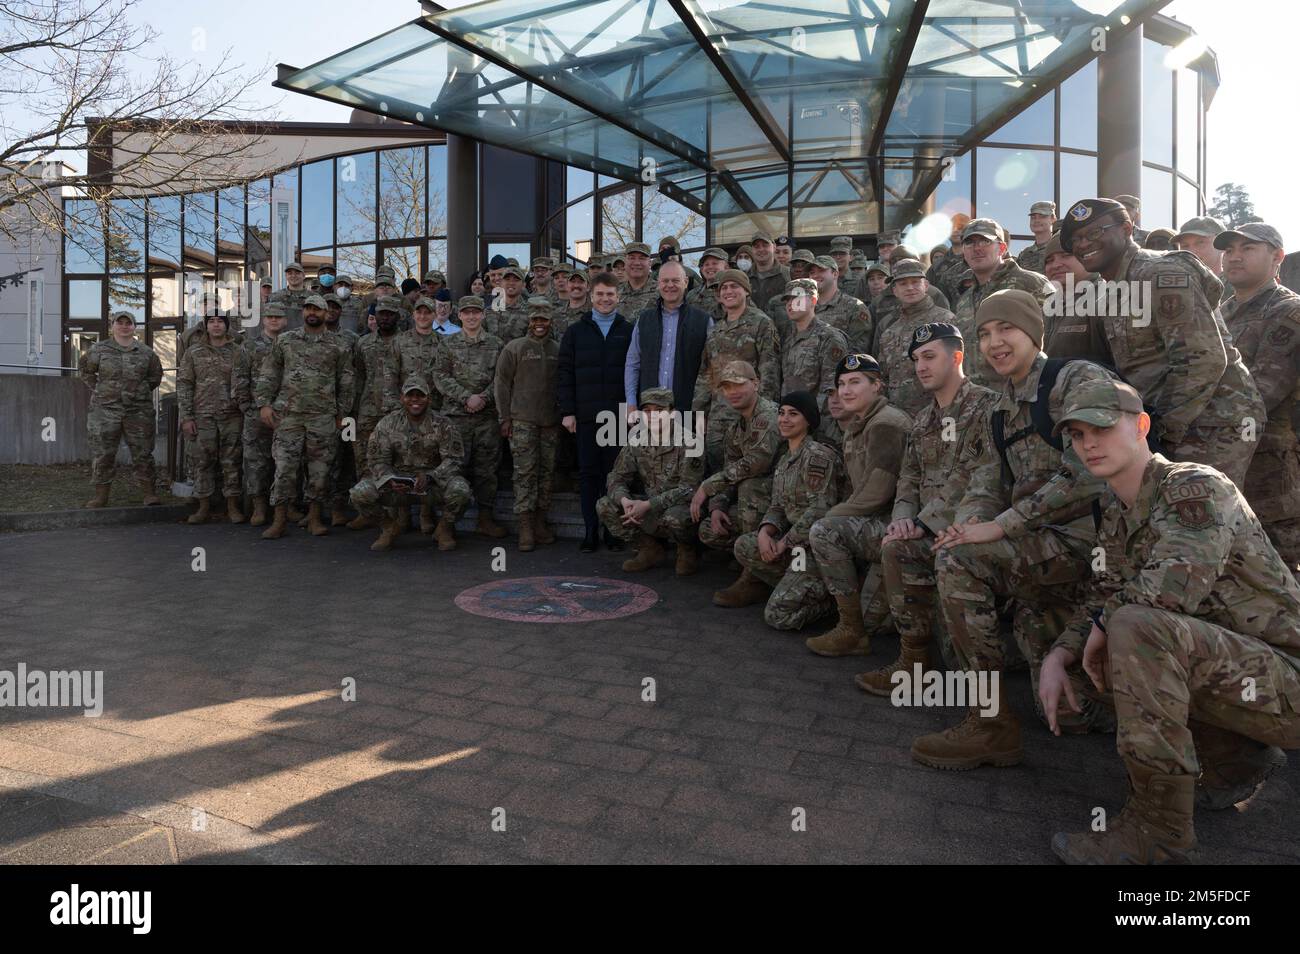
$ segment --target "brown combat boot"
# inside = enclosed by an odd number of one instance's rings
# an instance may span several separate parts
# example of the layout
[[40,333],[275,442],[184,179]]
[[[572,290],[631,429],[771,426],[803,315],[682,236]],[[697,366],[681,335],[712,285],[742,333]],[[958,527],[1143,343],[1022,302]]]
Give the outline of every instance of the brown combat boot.
[[301,522],[306,520],[306,515],[302,511],[298,509],[295,502],[290,502],[287,506],[287,519],[296,522]]
[[892,694],[894,687],[893,677],[896,672],[914,673],[914,666],[919,663],[923,672],[928,666],[928,644],[930,640],[931,619],[929,612],[919,608],[930,604],[931,594],[928,588],[915,587],[923,592],[918,594],[906,593],[908,601],[912,603],[916,616],[915,627],[900,625],[900,645],[898,658],[890,665],[855,676],[855,684],[864,691],[875,695],[888,697]]
[[262,539],[277,539],[283,536],[286,530],[288,519],[288,505],[283,503],[275,506],[274,511],[274,515],[272,523],[262,534]]
[[1009,706],[999,672],[998,711],[996,716],[981,716],[979,706],[971,706],[965,718],[955,726],[916,738],[911,748],[912,757],[920,763],[936,769],[963,771],[986,765],[1006,767],[1018,764],[1023,758],[1020,722]]
[[382,533],[370,546],[371,551],[386,551],[391,549],[401,530],[399,519],[395,519],[386,517],[382,522]]
[[321,504],[317,501],[312,501],[309,506],[309,511],[307,521],[307,528],[312,535],[319,536],[326,535],[329,531],[328,527],[321,518]]
[[255,495],[253,498],[253,513],[251,519],[249,520],[250,526],[261,526],[266,523],[268,515],[268,503],[266,495]]
[[373,528],[379,525],[379,522],[372,516],[367,515],[359,512],[358,516],[347,523],[348,528],[354,530],[361,530]]
[[330,527],[346,526],[348,523],[348,518],[346,514],[346,501],[342,498],[336,498],[331,505],[331,514]]
[[419,517],[419,529],[421,534],[430,535],[433,533],[437,522],[433,510],[433,502],[426,496],[421,502]]
[[240,524],[244,522],[246,518],[239,505],[238,499],[234,497],[226,497],[226,512],[228,522],[232,524]]
[[533,523],[534,535],[537,543],[545,545],[554,543],[556,540],[556,535],[546,518],[546,512],[540,509],[534,513],[534,519]]
[[534,531],[534,512],[526,511],[518,514],[518,549],[522,552],[532,552],[536,546]]
[[1278,747],[1259,742],[1205,723],[1194,723],[1193,738],[1202,770],[1196,784],[1195,805],[1211,810],[1225,810],[1250,799],[1273,773],[1287,764],[1286,754]]
[[439,551],[450,551],[456,549],[457,545],[455,535],[454,520],[445,512],[435,527],[434,534]]
[[766,602],[771,592],[771,586],[754,577],[748,569],[744,569],[736,581],[728,587],[713,594],[712,601],[714,605],[726,608],[738,608]]
[[640,533],[636,543],[637,551],[635,555],[622,563],[622,569],[627,572],[637,572],[650,569],[658,565],[664,559],[666,552],[661,542],[656,538],[648,534]]
[[506,529],[497,524],[490,509],[480,507],[478,513],[477,532],[489,537],[498,539],[503,538],[507,535]]
[[111,484],[99,484],[94,487],[95,496],[85,503],[84,507],[90,509],[98,509],[107,506],[109,499],[111,488]]
[[210,498],[206,496],[198,498],[199,505],[197,510],[187,518],[187,523],[195,525],[204,523],[208,521],[211,515],[210,504]]
[[837,625],[831,630],[821,635],[805,639],[805,645],[813,652],[821,656],[836,657],[850,655],[867,655],[870,651],[870,638],[864,626],[858,594],[847,596],[835,596],[839,617]]
[[1131,787],[1125,809],[1101,832],[1057,833],[1052,840],[1052,851],[1066,864],[1186,864],[1190,862],[1189,854],[1196,846],[1193,820],[1196,777],[1188,774],[1161,774],[1137,763],[1128,763]]
[[700,562],[699,550],[691,543],[678,543],[677,548],[675,566],[675,575],[680,576],[694,575],[699,570]]
[[142,504],[146,506],[156,506],[161,504],[161,498],[156,494],[153,480],[143,479],[139,481],[139,486],[142,492]]

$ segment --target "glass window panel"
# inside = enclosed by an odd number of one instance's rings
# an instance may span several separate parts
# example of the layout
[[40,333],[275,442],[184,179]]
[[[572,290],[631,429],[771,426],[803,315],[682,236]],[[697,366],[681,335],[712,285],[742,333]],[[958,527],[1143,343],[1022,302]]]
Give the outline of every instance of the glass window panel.
[[271,260],[270,195],[271,184],[270,180],[262,179],[248,184],[248,232],[247,237],[248,245],[247,258],[250,277],[260,281],[270,276]]
[[1158,228],[1177,228],[1173,215],[1173,183],[1171,174],[1144,166],[1142,172],[1142,205],[1140,219],[1140,226],[1148,231]]
[[[423,274],[421,267],[421,253],[423,242],[413,245],[389,246],[381,248],[382,260],[380,264],[391,266],[394,271],[396,283],[399,288],[403,281],[408,278],[420,280]],[[525,262],[526,258],[520,258],[520,263]]]
[[69,200],[64,205],[66,238],[64,271],[68,273],[88,272],[101,274],[105,269],[105,247],[101,215],[97,204],[91,200]]
[[373,280],[376,269],[375,252],[374,244],[340,247],[336,249],[337,271],[341,274],[347,274],[353,278],[353,297],[362,295],[373,289]]
[[428,241],[428,249],[429,269],[447,272],[447,241],[443,239],[436,239]]
[[820,169],[797,169],[794,175],[794,232],[796,237],[875,232],[878,226],[878,208],[871,187],[871,181],[865,165],[837,165]]
[[604,196],[601,200],[601,249],[605,252],[620,251],[629,243],[638,241],[637,232],[636,187],[631,187],[617,193]]
[[1097,161],[1095,157],[1077,155],[1061,152],[1060,157],[1060,183],[1058,209],[1058,214],[1062,214],[1075,202],[1084,198],[1096,197],[1098,188],[1097,173]]
[[1036,145],[1052,145],[1054,140],[1054,108],[1055,98],[1053,93],[1049,93],[987,137],[987,141],[1020,143]]
[[152,198],[148,199],[149,227],[149,267],[165,269],[174,272],[181,269],[181,198],[177,196]]
[[[588,260],[593,250],[594,232],[594,200],[588,199],[566,208],[566,253],[573,258],[583,262]],[[570,202],[590,193],[594,187],[594,175],[589,171],[573,167],[566,167],[566,199]]]
[[215,263],[215,197],[213,193],[195,193],[184,198],[184,264],[187,270],[197,270],[211,274]]
[[99,322],[104,318],[103,309],[103,282],[99,280],[70,280],[68,284],[69,313],[68,318],[70,322]]
[[946,157],[939,183],[934,192],[934,211],[951,217],[960,214],[972,216],[973,212],[971,172],[972,163],[970,153],[957,157]]
[[1028,209],[1033,202],[1052,197],[1054,184],[1053,153],[1048,151],[1018,150],[985,147],[979,149],[976,159],[976,201],[979,216],[993,219],[1006,228],[1015,229],[1027,224]]
[[1198,174],[1197,153],[1197,143],[1198,139],[1197,120],[1199,112],[1199,73],[1191,69],[1184,68],[1176,71],[1177,83],[1177,164],[1179,171],[1196,178]]
[[110,279],[108,289],[109,295],[108,308],[109,314],[122,310],[130,311],[135,317],[138,324],[145,323],[146,287],[144,275],[117,275]]
[[174,329],[152,329],[150,337],[150,345],[159,359],[164,371],[163,377],[158,388],[160,396],[175,393],[175,385],[179,332]]
[[1060,146],[1088,150],[1097,150],[1097,62],[1091,59],[1085,66],[1067,79],[1060,87],[1061,106],[1060,111],[1061,117]]
[[144,199],[117,199],[109,203],[106,253],[109,272],[141,272],[145,266],[145,228],[146,208]]
[[425,205],[427,194],[424,147],[382,150],[378,154],[380,180],[379,193],[379,223],[381,239],[421,238],[426,234]]
[[1173,97],[1173,72],[1163,64],[1169,48],[1144,37],[1142,57],[1143,74],[1142,135],[1142,157],[1144,162],[1152,162],[1164,165],[1172,165]]
[[371,152],[336,158],[337,224],[336,242],[341,243],[372,242],[376,238],[377,215],[375,189],[375,154]]
[[428,220],[428,235],[436,237],[447,236],[447,147],[442,145],[428,146],[428,191],[427,196]]
[[681,205],[654,187],[645,187],[642,191],[642,234],[649,245],[657,251],[659,241],[666,236],[677,239],[679,249],[693,248],[701,245],[704,241],[705,224],[703,216]]
[[1197,186],[1180,177],[1176,181],[1177,199],[1176,220],[1181,224],[1189,219],[1200,215]]
[[499,254],[507,259],[514,258],[522,264],[531,260],[531,246],[526,242],[489,242],[487,256],[489,260]]
[[242,247],[244,239],[245,198],[243,186],[235,186],[220,190],[218,198],[218,236],[221,243],[236,247]]
[[302,195],[302,243],[304,248],[317,248],[332,245],[334,238],[334,163],[331,159],[304,165],[301,173]]
[[154,274],[150,278],[152,304],[151,305],[152,317],[156,319],[172,319],[182,317],[183,307],[179,282],[176,273],[169,274]]

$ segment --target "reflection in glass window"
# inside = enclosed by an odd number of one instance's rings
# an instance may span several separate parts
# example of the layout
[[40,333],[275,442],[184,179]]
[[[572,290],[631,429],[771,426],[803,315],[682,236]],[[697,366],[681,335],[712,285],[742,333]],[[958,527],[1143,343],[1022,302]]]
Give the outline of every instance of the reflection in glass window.
[[270,196],[271,180],[261,179],[248,184],[247,203],[248,242],[247,259],[250,276],[259,281],[270,277],[271,259]]
[[145,320],[146,293],[144,275],[117,275],[110,278],[108,290],[109,295],[108,308],[109,314],[123,310],[130,311],[135,317],[138,324],[143,324]]
[[428,242],[429,269],[442,271],[445,275],[447,269],[447,241],[443,239],[436,239]]
[[358,296],[364,294],[373,288],[373,280],[376,267],[374,245],[367,244],[336,248],[336,265],[338,274],[346,274],[353,278],[353,295]]
[[[447,233],[447,179],[446,162],[447,150],[445,145],[428,146],[428,192],[427,197],[428,219],[428,235],[436,237],[445,237]],[[443,267],[430,265],[444,271]],[[445,263],[445,252],[442,259]]]
[[106,247],[108,270],[115,273],[142,271],[145,266],[145,203],[143,199],[116,199],[108,205],[107,242]]
[[1176,71],[1177,83],[1177,165],[1179,170],[1195,178],[1198,174],[1197,136],[1198,138],[1197,121],[1199,110],[1199,72],[1184,68]]
[[1097,161],[1095,157],[1077,155],[1061,152],[1060,157],[1060,186],[1058,208],[1058,214],[1062,215],[1075,202],[1081,199],[1095,197],[1098,189],[1097,170]]
[[976,188],[976,200],[979,217],[991,218],[1010,230],[1027,230],[1028,207],[1035,201],[1050,199],[1054,192],[1053,153],[1045,151],[1015,150],[995,148],[979,148],[976,160],[977,179]]
[[153,329],[151,336],[150,345],[159,359],[164,371],[163,377],[158,390],[161,397],[175,392],[175,386],[179,333],[173,329]]
[[184,197],[184,264],[186,268],[211,273],[214,267],[215,255],[215,196],[211,193],[195,193]]
[[182,318],[182,305],[181,292],[177,274],[173,272],[169,274],[155,274],[150,277],[151,295],[151,311],[153,319]]
[[629,243],[638,241],[637,234],[638,223],[636,207],[637,190],[633,186],[624,190],[611,195],[604,196],[601,200],[601,249],[606,252],[620,251]]
[[969,216],[973,215],[973,205],[971,197],[971,156],[967,154],[959,157],[945,157],[945,162],[939,183],[934,193],[934,211],[951,217],[960,214]]
[[417,147],[383,150],[378,154],[380,182],[379,189],[379,222],[381,239],[398,239],[420,237],[426,235],[425,214],[426,185],[425,170],[425,147]]
[[[566,254],[580,261],[586,262],[593,251],[594,229],[593,219],[594,211],[594,200],[588,199],[567,207],[565,215]],[[572,202],[593,191],[594,185],[594,174],[589,171],[567,166],[566,173],[566,201]]]
[[181,199],[177,196],[149,198],[148,203],[149,225],[149,267],[175,272],[181,268]]
[[337,229],[336,241],[340,244],[372,241],[376,238],[375,159],[374,152],[336,158]]
[[1172,165],[1173,92],[1173,72],[1163,64],[1169,48],[1144,37],[1142,55],[1143,80],[1142,127],[1142,161]]
[[986,138],[991,142],[1018,143],[1049,146],[1053,144],[1054,130],[1054,110],[1055,98],[1053,93],[1048,93]]
[[105,251],[101,216],[97,204],[91,200],[71,200],[64,203],[66,239],[64,271],[68,273],[90,272],[101,273],[105,270]]
[[334,240],[334,164],[331,159],[304,165],[301,173],[302,190],[302,221],[301,225],[302,243],[304,249],[319,248],[332,245]]
[[423,273],[421,269],[421,250],[423,243],[413,245],[387,246],[382,249],[382,261],[378,264],[392,266],[396,282],[399,287],[405,279],[410,278],[421,280]]
[[68,321],[73,322],[97,322],[103,318],[103,284],[101,280],[73,280],[68,282]]
[[1173,214],[1173,183],[1171,174],[1144,166],[1142,172],[1142,184],[1140,226],[1148,231],[1159,228],[1177,228]]
[[1064,147],[1095,151],[1097,146],[1097,62],[1091,59],[1085,66],[1066,80],[1060,87],[1060,145]]
[[1180,177],[1176,181],[1177,199],[1176,220],[1181,224],[1191,218],[1201,215],[1199,203],[1199,193],[1195,185]]
[[683,250],[702,248],[705,242],[705,222],[703,216],[679,204],[666,195],[658,191],[657,187],[644,187],[642,197],[642,234],[656,253],[660,239],[669,236],[677,240],[679,248]]
[[[845,164],[840,166],[797,170],[794,175],[795,204],[794,217],[794,232],[796,237],[873,232],[878,229],[877,205],[872,194],[870,177],[865,166]],[[886,195],[890,188],[906,189],[912,180],[912,170],[885,169]]]

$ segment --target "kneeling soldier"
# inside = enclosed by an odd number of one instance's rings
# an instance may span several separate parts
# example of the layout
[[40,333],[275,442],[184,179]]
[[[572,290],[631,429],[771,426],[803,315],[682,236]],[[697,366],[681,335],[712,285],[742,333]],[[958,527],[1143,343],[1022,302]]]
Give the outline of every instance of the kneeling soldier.
[[771,504],[757,532],[746,533],[737,540],[734,550],[736,559],[756,578],[773,589],[765,608],[764,619],[773,629],[796,630],[834,611],[835,604],[820,576],[808,539],[812,527],[842,496],[844,476],[837,450],[808,436],[819,428],[820,418],[817,398],[809,391],[794,391],[782,397],[778,413],[778,429],[789,450],[780,460],[773,478]]
[[[470,487],[460,472],[464,454],[461,439],[455,427],[444,416],[429,411],[431,388],[422,376],[412,375],[402,385],[401,407],[382,418],[371,434],[366,456],[370,472],[351,489],[351,501],[362,515],[382,522],[382,533],[372,546],[372,550],[389,550],[405,524],[409,510],[408,500],[411,496],[426,497],[443,510],[434,531],[439,550],[455,550],[454,524],[467,508],[471,496]],[[382,505],[397,509],[397,514],[383,514]],[[402,477],[414,477],[414,484],[408,484]]]
[[[657,565],[665,555],[663,542],[670,539],[677,543],[676,574],[685,576],[698,571],[698,553],[695,542],[698,521],[691,514],[688,506],[693,489],[701,482],[704,470],[704,455],[688,456],[686,446],[674,446],[671,430],[672,390],[667,388],[648,388],[641,393],[641,407],[646,416],[650,441],[624,446],[620,451],[607,480],[608,493],[598,501],[595,510],[612,535],[636,544],[638,554],[622,564],[624,571],[633,572],[649,569]],[[644,493],[632,493],[633,483],[641,484]]]

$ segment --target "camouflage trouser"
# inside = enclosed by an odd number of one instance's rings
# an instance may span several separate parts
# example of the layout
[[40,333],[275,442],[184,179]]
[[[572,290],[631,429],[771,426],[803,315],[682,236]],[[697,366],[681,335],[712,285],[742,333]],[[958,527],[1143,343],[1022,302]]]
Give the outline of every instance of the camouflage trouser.
[[328,498],[328,480],[338,432],[333,412],[319,415],[284,415],[275,430],[271,453],[275,463],[275,477],[270,499],[271,505],[290,504],[297,498],[300,468],[305,461],[307,476],[306,500],[323,504]]
[[350,498],[354,507],[363,515],[380,518],[384,507],[400,510],[418,500],[443,509],[444,515],[454,522],[465,512],[471,499],[470,487],[463,477],[457,475],[445,481],[429,480],[425,495],[420,495],[413,493],[401,494],[380,489],[372,478],[366,477],[359,481],[351,488]]
[[741,534],[757,530],[770,504],[772,480],[770,476],[748,478],[740,482],[736,489],[736,500],[726,510],[731,526],[720,534],[714,532],[711,523],[711,513],[706,513],[699,525],[699,540],[709,548],[731,550]]
[[468,477],[476,500],[480,508],[486,508],[490,511],[494,504],[498,485],[497,471],[500,461],[502,443],[498,423],[492,410],[485,410],[474,414],[451,416],[450,420],[460,435],[467,459],[461,469]]
[[827,591],[815,558],[809,547],[802,547],[802,569],[793,569],[793,555],[789,550],[776,562],[765,562],[759,553],[757,532],[746,532],[734,544],[734,556],[752,575],[773,587],[764,611],[764,621],[771,627],[780,630],[798,630],[834,612],[836,603]]
[[244,481],[245,489],[250,495],[257,496],[265,495],[269,492],[275,471],[272,449],[274,430],[262,424],[256,408],[244,414],[242,434]]
[[201,416],[196,419],[197,435],[189,441],[194,460],[194,495],[201,498],[211,496],[216,488],[213,472],[214,466],[219,466],[221,473],[221,492],[227,499],[238,499],[242,493],[242,416],[234,414],[222,417]]
[[342,439],[342,431],[336,439],[335,453],[329,476],[330,493],[333,506],[343,506],[349,498],[350,488],[356,483],[357,475],[355,469],[356,460],[347,443]]
[[[616,537],[628,542],[634,541],[641,532],[662,540],[675,542],[679,544],[693,544],[696,538],[696,522],[691,518],[689,505],[684,504],[668,508],[658,515],[652,510],[647,514],[641,526],[634,528],[625,527],[621,522],[622,508],[619,502],[607,495],[600,498],[596,504],[596,511],[603,525]],[[632,499],[641,500],[647,499],[645,495],[635,495]]]
[[368,445],[370,437],[378,423],[379,418],[357,418],[356,424],[355,442],[352,447],[353,452],[355,472],[358,477],[368,476],[370,472],[367,461]]
[[92,461],[92,485],[111,484],[115,471],[115,461],[121,441],[125,439],[132,458],[132,468],[136,481],[153,492],[155,480],[154,446],[155,438],[155,412],[152,403],[146,406],[128,411],[91,407],[88,414],[87,429]]
[[1261,639],[1233,632],[1202,619],[1143,606],[1127,605],[1108,615],[1106,622],[1111,684],[1118,721],[1117,748],[1122,757],[1164,774],[1197,774],[1200,767],[1194,737],[1200,724],[1215,727],[1256,742],[1300,749],[1300,673]]
[[[1089,578],[1092,541],[1065,533],[1058,527],[1046,527],[1017,538],[982,544],[968,544],[938,551],[935,558],[941,610],[961,668],[968,670],[1004,670],[1006,659],[997,606],[998,598],[1015,599],[1013,630],[1015,641],[1029,666],[1035,709],[1039,709],[1038,680],[1042,661],[1084,597],[1084,583]],[[1098,699],[1078,661],[1068,671],[1074,694],[1084,712],[1075,714],[1063,700],[1057,717],[1063,731],[1109,730],[1114,720],[1108,705]]]
[[1264,528],[1270,540],[1281,557],[1294,574],[1300,573],[1300,518],[1265,523]]
[[740,415],[723,398],[715,396],[706,412],[705,444],[707,473],[715,473],[723,468],[725,455],[724,448],[726,433],[731,424],[740,419]]
[[559,426],[544,426],[522,421],[512,421],[509,442],[513,463],[513,479],[515,500],[514,511],[520,513],[539,511],[544,514],[549,510],[559,431]]
[[951,670],[960,668],[949,636],[936,607],[938,595],[934,553],[932,549],[934,538],[928,535],[914,540],[894,539],[881,546],[881,567],[890,611],[900,636],[916,646],[928,644],[937,629],[939,650],[945,667]]
[[[1258,440],[1244,441],[1241,426],[1198,426],[1194,425],[1189,428],[1181,441],[1175,446],[1166,449],[1167,456],[1174,461],[1202,463],[1218,469],[1232,480],[1238,488],[1244,490],[1247,472],[1258,447]],[[1262,423],[1266,417],[1262,404],[1256,420]]]
[[1282,442],[1267,434],[1252,460],[1246,479],[1244,493],[1277,551],[1294,573],[1300,565],[1300,448],[1293,446],[1276,446]]
[[[833,597],[858,594],[866,629],[870,635],[885,628],[889,620],[889,610],[880,565],[880,542],[888,522],[881,517],[849,516],[827,516],[816,522],[810,533],[810,544],[829,594]],[[865,568],[867,572],[864,582],[858,572]]]

